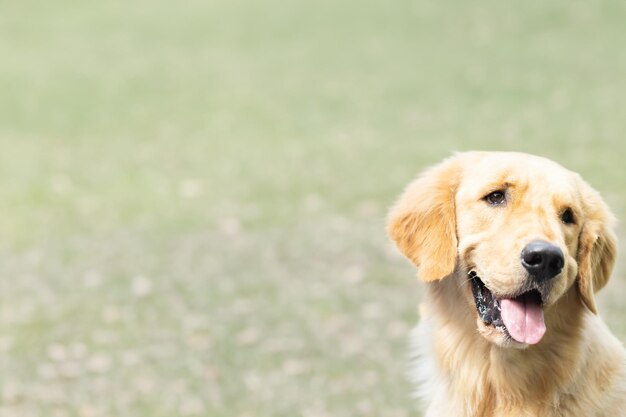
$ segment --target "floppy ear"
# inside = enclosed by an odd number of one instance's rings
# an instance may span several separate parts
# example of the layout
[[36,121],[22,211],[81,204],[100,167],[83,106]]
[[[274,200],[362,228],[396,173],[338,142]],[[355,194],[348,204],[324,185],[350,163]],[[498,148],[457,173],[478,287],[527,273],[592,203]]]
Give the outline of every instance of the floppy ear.
[[432,281],[441,279],[452,273],[455,267],[457,254],[456,221],[454,200],[459,181],[460,169],[459,156],[449,159],[426,171],[409,185],[390,212],[388,218],[387,230],[390,236],[404,255],[419,267],[419,277],[425,281]]
[[577,280],[579,292],[583,302],[592,313],[597,314],[594,293],[604,287],[608,281],[615,262],[617,251],[617,241],[612,227],[615,222],[615,218],[597,192],[580,178],[581,188],[581,195],[583,202],[585,220],[580,234],[577,259],[578,263],[578,273]]

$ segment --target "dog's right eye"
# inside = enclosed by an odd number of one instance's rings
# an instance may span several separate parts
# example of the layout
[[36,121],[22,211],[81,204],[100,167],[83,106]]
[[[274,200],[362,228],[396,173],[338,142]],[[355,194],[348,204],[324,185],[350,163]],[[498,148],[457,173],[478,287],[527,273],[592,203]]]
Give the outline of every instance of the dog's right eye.
[[498,190],[490,193],[483,198],[486,202],[493,206],[498,206],[504,204],[506,201],[506,195],[504,191],[502,191]]

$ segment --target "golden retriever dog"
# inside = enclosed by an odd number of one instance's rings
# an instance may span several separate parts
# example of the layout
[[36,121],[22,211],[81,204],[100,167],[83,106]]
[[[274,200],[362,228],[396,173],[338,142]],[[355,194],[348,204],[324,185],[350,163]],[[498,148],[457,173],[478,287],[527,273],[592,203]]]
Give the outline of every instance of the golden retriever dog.
[[427,404],[426,417],[531,417],[601,417],[626,416],[626,368],[624,348],[598,316],[594,294],[607,284],[616,256],[616,239],[612,229],[614,218],[599,194],[576,174],[545,158],[519,153],[468,152],[459,154],[426,171],[409,185],[389,214],[388,233],[404,255],[417,266],[420,279],[427,284],[421,322],[414,334],[417,357],[413,373],[420,386],[419,393]]

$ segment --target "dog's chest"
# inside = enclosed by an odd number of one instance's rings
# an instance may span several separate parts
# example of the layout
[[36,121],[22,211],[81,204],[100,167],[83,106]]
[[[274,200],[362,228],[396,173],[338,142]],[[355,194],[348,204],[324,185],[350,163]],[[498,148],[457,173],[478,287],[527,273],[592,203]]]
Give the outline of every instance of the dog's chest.
[[579,415],[566,407],[555,407],[559,400],[551,399],[534,402],[528,398],[518,406],[503,403],[497,399],[507,397],[508,393],[495,391],[489,373],[488,355],[481,357],[482,361],[476,361],[477,354],[471,352],[471,348],[461,340],[449,345],[447,350],[443,355],[439,346],[449,335],[440,335],[444,329],[425,318],[411,333],[411,359],[410,378],[416,386],[416,394],[422,404],[426,417],[454,416],[459,417],[529,417],[533,416],[550,417],[573,417]]

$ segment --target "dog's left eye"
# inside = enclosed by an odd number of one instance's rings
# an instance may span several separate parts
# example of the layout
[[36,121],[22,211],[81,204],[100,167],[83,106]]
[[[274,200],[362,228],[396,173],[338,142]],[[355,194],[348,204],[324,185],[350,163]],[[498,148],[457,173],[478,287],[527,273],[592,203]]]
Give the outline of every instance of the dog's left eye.
[[562,212],[561,216],[561,221],[565,224],[576,224],[576,220],[573,212],[569,207]]
[[506,201],[506,195],[504,191],[502,191],[498,190],[490,193],[483,198],[486,201],[491,205],[496,206],[504,204]]

